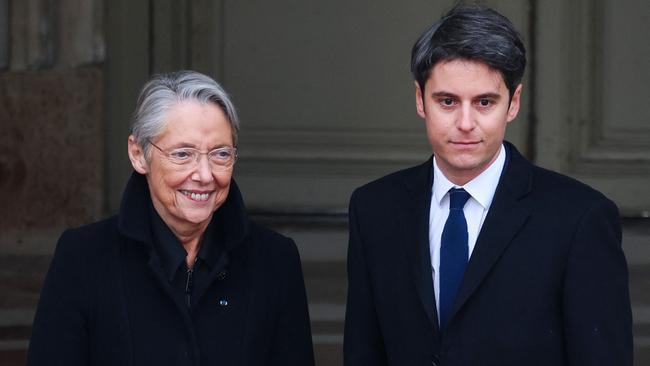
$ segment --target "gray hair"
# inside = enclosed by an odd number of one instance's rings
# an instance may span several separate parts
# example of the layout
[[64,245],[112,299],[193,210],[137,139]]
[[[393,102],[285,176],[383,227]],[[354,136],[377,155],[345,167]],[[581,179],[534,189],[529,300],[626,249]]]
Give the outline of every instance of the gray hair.
[[166,114],[174,105],[182,101],[193,100],[202,103],[213,103],[222,109],[231,126],[233,142],[236,148],[238,142],[239,120],[235,108],[226,92],[215,80],[203,74],[188,69],[174,72],[155,75],[144,85],[140,93],[132,120],[131,127],[131,133],[134,137],[137,144],[143,148],[145,155],[149,157],[150,141],[163,132],[166,125]]

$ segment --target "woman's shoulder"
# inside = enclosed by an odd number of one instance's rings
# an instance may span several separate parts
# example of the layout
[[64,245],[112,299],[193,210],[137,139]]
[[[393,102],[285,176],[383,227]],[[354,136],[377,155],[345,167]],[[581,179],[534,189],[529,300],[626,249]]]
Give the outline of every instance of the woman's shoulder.
[[70,252],[87,257],[88,255],[97,256],[104,256],[114,247],[118,244],[119,239],[117,224],[117,217],[114,216],[97,222],[73,228],[66,229],[61,235],[57,244],[56,252],[60,254]]
[[65,238],[69,240],[73,240],[106,239],[113,235],[117,234],[118,228],[118,223],[117,216],[111,216],[111,217],[92,223],[72,228],[66,229],[60,237]]
[[288,289],[291,287],[304,287],[304,284],[300,254],[297,246],[293,239],[278,232],[255,223],[251,223],[249,230],[249,238],[246,245],[246,251],[241,253],[250,261],[248,266],[252,271],[254,276],[264,288],[276,290],[281,290],[288,294],[295,292]]
[[249,236],[254,247],[266,258],[280,259],[284,261],[289,260],[299,260],[298,250],[296,244],[293,239],[278,232],[251,221],[249,225]]

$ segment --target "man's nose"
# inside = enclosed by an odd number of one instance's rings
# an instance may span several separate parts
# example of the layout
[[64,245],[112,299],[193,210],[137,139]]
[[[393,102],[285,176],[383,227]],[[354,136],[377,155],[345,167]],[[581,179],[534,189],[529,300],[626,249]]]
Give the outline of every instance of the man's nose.
[[462,106],[459,110],[459,114],[457,122],[457,128],[462,131],[469,131],[473,130],[476,125],[475,118],[475,114],[471,107],[472,106],[468,104]]

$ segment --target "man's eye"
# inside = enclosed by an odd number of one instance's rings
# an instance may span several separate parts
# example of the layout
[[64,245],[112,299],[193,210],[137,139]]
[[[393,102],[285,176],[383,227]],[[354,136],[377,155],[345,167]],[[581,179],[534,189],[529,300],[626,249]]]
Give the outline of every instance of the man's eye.
[[443,98],[440,100],[440,104],[444,106],[450,106],[454,105],[454,100],[451,98]]
[[480,99],[478,102],[478,104],[482,107],[487,107],[491,105],[492,103],[493,102],[489,99]]

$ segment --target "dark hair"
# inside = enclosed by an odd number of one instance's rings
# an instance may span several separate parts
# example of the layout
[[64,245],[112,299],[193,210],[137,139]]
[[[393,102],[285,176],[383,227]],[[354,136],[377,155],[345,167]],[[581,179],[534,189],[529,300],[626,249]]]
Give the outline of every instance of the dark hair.
[[476,5],[470,6],[462,5],[454,8],[445,15],[442,19],[435,23],[422,34],[413,46],[411,54],[411,72],[423,91],[431,70],[438,62],[446,60],[463,59],[479,61],[500,72],[511,97],[522,78],[526,63],[525,48],[519,34],[508,19],[494,10]]
[[145,156],[149,156],[152,139],[162,133],[167,123],[167,114],[172,107],[180,102],[191,100],[203,103],[213,103],[223,111],[231,125],[233,142],[236,148],[238,142],[239,120],[236,110],[228,95],[218,83],[208,76],[191,70],[183,70],[174,72],[154,75],[145,84],[141,90],[131,124],[131,132],[137,143],[145,150]]

